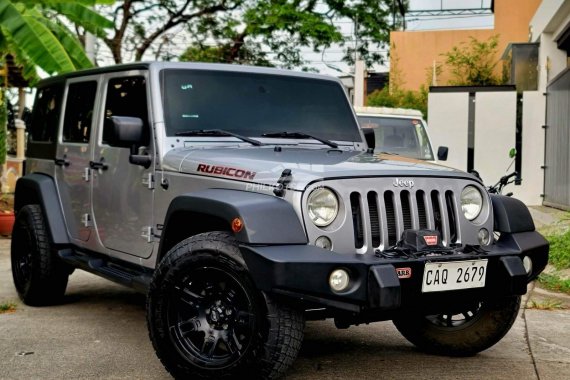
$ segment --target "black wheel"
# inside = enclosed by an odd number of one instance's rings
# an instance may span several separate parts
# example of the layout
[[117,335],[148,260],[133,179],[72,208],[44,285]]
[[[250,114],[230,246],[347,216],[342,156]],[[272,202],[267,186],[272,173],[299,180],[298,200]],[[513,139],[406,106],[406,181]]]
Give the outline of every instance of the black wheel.
[[147,319],[150,337],[157,354],[168,371],[176,378],[273,378],[282,376],[295,359],[300,348],[303,336],[304,321],[301,312],[276,303],[255,288],[233,237],[223,232],[212,232],[198,235],[185,240],[170,250],[158,266],[151,283],[147,304]]
[[11,249],[11,263],[13,279],[16,289],[23,302],[29,305],[37,306],[54,304],[61,301],[64,295],[70,271],[67,265],[60,260],[52,251],[41,208],[37,205],[28,205],[21,208],[17,214],[12,234]]
[[398,318],[393,321],[396,327],[405,338],[421,349],[427,352],[451,356],[468,356],[473,355],[492,346],[505,336],[512,326],[517,316],[520,307],[521,297],[517,296],[476,303],[459,313],[452,313],[423,316],[407,316]]

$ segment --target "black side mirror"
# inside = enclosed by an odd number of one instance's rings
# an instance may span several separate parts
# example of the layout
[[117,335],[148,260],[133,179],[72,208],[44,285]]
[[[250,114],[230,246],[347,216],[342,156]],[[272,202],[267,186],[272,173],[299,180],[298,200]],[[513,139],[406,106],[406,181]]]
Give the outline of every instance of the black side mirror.
[[442,161],[446,161],[448,157],[449,149],[448,147],[444,146],[440,146],[438,149],[437,156],[438,160]]
[[132,164],[142,166],[146,168],[150,167],[151,161],[151,157],[147,155],[138,155],[138,149],[142,142],[143,136],[143,123],[142,119],[134,117],[118,116],[113,116],[111,117],[113,124],[113,140],[117,146],[128,147],[130,148],[129,162]]
[[362,129],[368,148],[374,149],[375,147],[375,138],[374,129],[372,128],[362,128]]

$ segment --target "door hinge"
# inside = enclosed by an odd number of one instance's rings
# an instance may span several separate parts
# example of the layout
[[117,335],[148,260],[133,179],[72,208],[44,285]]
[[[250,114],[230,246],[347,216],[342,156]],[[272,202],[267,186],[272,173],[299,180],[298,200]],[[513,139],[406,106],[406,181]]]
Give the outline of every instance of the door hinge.
[[91,218],[89,214],[88,213],[84,213],[81,219],[81,221],[84,227],[90,227],[92,226],[91,222]]
[[91,169],[87,167],[84,169],[83,178],[85,182],[89,182],[91,174]]
[[154,241],[153,228],[150,226],[147,226],[143,227],[141,235],[142,238],[146,239],[147,242],[150,243]]
[[148,174],[144,176],[142,180],[142,184],[146,186],[149,189],[154,189],[154,175],[151,173],[146,173]]

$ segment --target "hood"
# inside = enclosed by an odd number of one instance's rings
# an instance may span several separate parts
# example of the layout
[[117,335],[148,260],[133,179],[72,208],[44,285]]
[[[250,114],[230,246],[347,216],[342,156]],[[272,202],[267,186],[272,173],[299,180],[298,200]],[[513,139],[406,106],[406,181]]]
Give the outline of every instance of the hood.
[[287,186],[291,189],[302,190],[310,183],[324,179],[384,176],[405,177],[429,176],[476,179],[471,175],[455,169],[427,162],[389,154],[373,154],[357,151],[345,151],[337,149],[263,146],[257,147],[216,146],[205,148],[180,148],[169,151],[162,162],[165,170],[244,181],[272,186],[276,184],[285,168],[291,170],[292,182]]

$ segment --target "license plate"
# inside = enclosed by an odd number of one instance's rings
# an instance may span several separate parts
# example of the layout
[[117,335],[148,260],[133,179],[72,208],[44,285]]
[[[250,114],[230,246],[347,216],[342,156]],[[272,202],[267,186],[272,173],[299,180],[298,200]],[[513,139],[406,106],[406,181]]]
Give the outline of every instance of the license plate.
[[487,260],[483,260],[458,261],[452,262],[442,262],[426,263],[424,270],[422,288],[422,292],[434,292],[463,289],[476,288],[485,287]]

